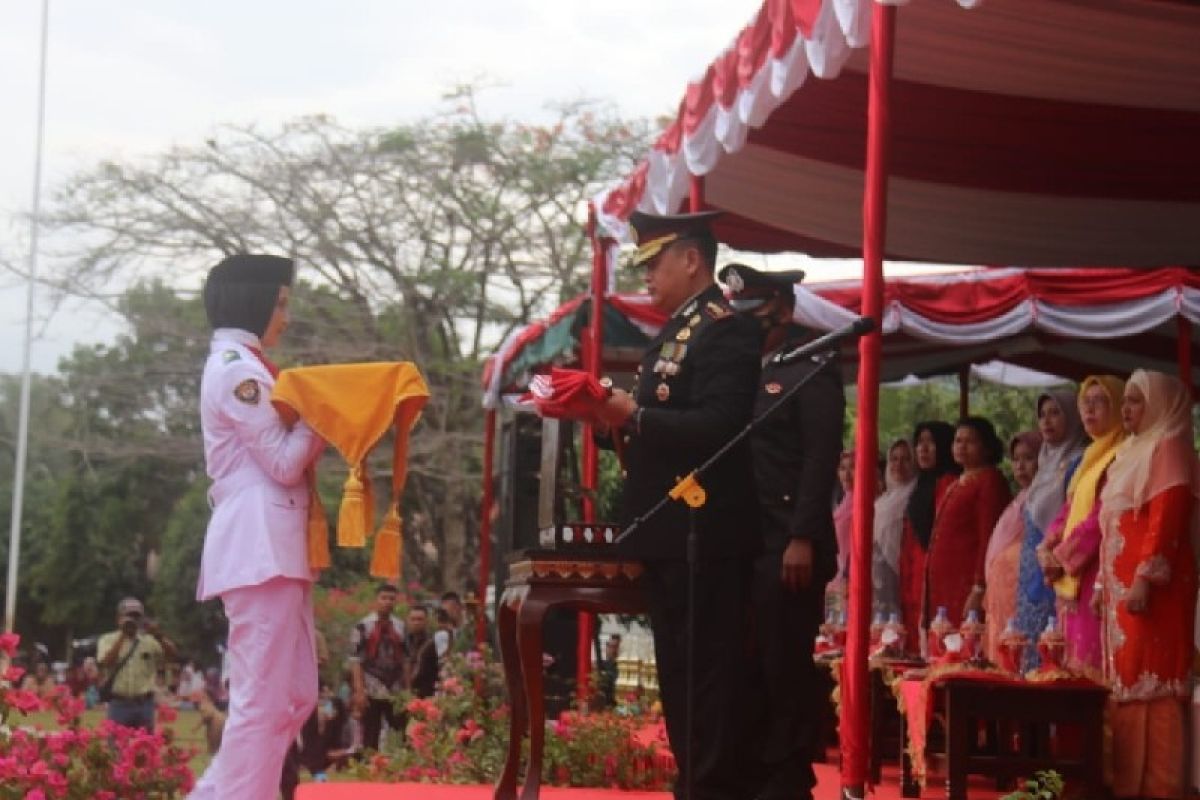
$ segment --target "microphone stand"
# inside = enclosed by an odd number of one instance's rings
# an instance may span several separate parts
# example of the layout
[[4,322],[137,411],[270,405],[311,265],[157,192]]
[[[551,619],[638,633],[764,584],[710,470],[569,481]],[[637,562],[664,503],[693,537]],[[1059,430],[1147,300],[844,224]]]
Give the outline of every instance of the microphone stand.
[[[638,517],[617,536],[613,545],[619,544],[630,536],[672,500],[683,501],[688,507],[688,532],[686,542],[687,584],[686,588],[687,606],[685,622],[686,650],[685,706],[686,720],[686,763],[679,766],[685,771],[685,799],[692,800],[694,793],[694,703],[695,609],[696,575],[699,559],[699,540],[696,521],[697,509],[705,504],[707,494],[699,482],[699,477],[729,451],[746,438],[766,419],[789,400],[837,355],[839,343],[835,342],[827,349],[812,355],[813,368],[785,392],[767,409],[748,423],[711,456],[682,479],[654,505]],[[785,357],[781,354],[775,357],[783,364],[799,359],[795,349]],[[810,343],[820,346],[821,341]]]

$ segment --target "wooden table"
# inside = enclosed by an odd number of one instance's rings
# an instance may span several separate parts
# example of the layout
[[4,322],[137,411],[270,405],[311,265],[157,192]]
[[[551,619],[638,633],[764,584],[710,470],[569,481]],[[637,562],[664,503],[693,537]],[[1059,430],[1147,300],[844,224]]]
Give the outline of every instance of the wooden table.
[[[1085,786],[1084,797],[1102,797],[1102,743],[1104,711],[1109,691],[1103,686],[1054,683],[998,684],[950,678],[945,684],[947,719],[947,795],[952,800],[966,799],[966,780],[969,773],[981,773],[996,776],[1031,775],[1039,770],[1053,768],[1065,777],[1077,777]],[[1049,724],[1074,725],[1082,731],[1082,752],[1076,757],[1051,752],[1047,746],[1049,736],[1027,736],[1019,752],[1011,752],[999,742],[991,754],[980,753],[972,744],[976,720],[1013,723],[1031,732],[1040,730],[1048,733]]]
[[510,705],[509,745],[503,770],[494,791],[494,800],[516,800],[522,737],[529,735],[529,761],[520,800],[536,800],[540,794],[545,730],[542,624],[548,609],[558,607],[597,613],[642,613],[646,608],[637,580],[643,570],[640,563],[590,555],[580,558],[554,551],[529,551],[509,565],[509,577],[498,608],[498,636]]
[[[1039,770],[1054,769],[1066,778],[1078,779],[1085,789],[1083,797],[1103,797],[1102,772],[1102,741],[1104,714],[1108,691],[1104,686],[1082,682],[990,681],[950,676],[940,679],[934,686],[935,695],[940,694],[946,713],[946,789],[949,800],[964,800],[967,796],[967,776],[972,773],[1002,779],[1031,776]],[[1077,755],[1053,751],[1050,725],[1069,725],[1080,731],[1081,750]],[[1020,740],[1019,748],[1006,741],[994,741],[984,750],[974,743],[981,722],[996,734],[1016,731]],[[905,759],[901,796],[916,797],[921,793]]]

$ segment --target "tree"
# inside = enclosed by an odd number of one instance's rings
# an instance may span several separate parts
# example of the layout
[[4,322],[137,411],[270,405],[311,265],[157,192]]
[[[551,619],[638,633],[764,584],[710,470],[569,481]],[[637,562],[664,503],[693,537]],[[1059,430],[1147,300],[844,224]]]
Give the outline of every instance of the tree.
[[590,255],[581,217],[585,202],[605,183],[626,172],[648,141],[649,124],[616,119],[585,103],[560,107],[555,122],[541,127],[483,120],[476,111],[473,88],[453,92],[445,114],[385,130],[351,131],[324,117],[303,118],[270,133],[251,126],[225,128],[202,146],[178,147],[145,162],[101,165],[71,178],[58,190],[48,225],[65,247],[54,281],[61,291],[87,293],[170,266],[176,281],[193,280],[222,254],[256,250],[294,254],[316,287],[305,313],[298,313],[289,357],[303,363],[410,359],[422,368],[433,395],[410,447],[408,550],[440,554],[422,578],[435,587],[459,587],[473,571],[481,433],[477,378],[484,354],[508,332],[586,286]]
[[209,482],[206,478],[195,481],[179,499],[167,520],[162,540],[162,561],[152,590],[150,607],[157,616],[164,630],[168,631],[180,649],[182,656],[211,666],[216,659],[216,645],[223,642],[226,634],[226,621],[219,601],[213,600],[198,605],[195,599],[205,532],[210,513],[207,494]]
[[[942,420],[953,423],[959,418],[959,388],[956,378],[945,377],[933,379],[911,387],[883,388],[880,394],[879,417],[879,444],[881,457],[886,456],[886,448],[897,439],[910,439],[915,424],[925,420]],[[972,379],[969,387],[970,414],[990,419],[1005,444],[1016,433],[1037,428],[1036,400],[1046,389],[1013,387]],[[853,447],[851,437],[855,425],[853,396],[851,391],[847,405],[848,430],[846,446]]]
[[[32,557],[36,557],[36,546],[39,533],[45,529],[53,509],[57,477],[70,465],[70,457],[58,445],[62,433],[70,425],[70,414],[62,405],[62,384],[59,379],[35,374],[31,376],[30,431],[28,442],[21,534],[23,567],[19,575],[16,625],[27,641],[57,642],[61,630],[41,624],[42,608],[30,594],[25,576]],[[17,438],[20,383],[19,376],[0,375],[0,518],[7,522],[11,518]],[[6,593],[9,556],[9,532],[6,525],[0,539],[0,594]]]

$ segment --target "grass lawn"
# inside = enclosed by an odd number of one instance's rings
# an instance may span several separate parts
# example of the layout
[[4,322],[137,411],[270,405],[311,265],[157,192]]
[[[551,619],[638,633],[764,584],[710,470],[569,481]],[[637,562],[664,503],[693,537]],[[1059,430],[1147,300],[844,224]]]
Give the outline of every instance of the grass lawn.
[[[184,747],[197,749],[198,753],[188,763],[197,779],[211,759],[207,752],[198,712],[191,710],[179,711],[175,722],[165,724],[160,721],[158,726],[160,731],[166,729],[173,730],[176,742]],[[39,712],[23,717],[16,713],[8,721],[15,727],[28,726],[51,730],[60,728],[52,712]],[[104,720],[104,710],[94,709],[84,713],[82,723],[84,727],[95,727]]]

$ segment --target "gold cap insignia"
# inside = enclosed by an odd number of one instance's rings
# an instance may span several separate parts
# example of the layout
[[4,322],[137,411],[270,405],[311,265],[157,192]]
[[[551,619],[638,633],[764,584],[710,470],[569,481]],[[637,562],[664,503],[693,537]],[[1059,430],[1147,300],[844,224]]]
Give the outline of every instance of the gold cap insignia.
[[651,261],[667,246],[680,238],[679,233],[672,233],[654,238],[638,246],[631,265],[635,267],[640,267]]

